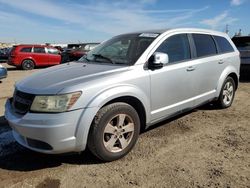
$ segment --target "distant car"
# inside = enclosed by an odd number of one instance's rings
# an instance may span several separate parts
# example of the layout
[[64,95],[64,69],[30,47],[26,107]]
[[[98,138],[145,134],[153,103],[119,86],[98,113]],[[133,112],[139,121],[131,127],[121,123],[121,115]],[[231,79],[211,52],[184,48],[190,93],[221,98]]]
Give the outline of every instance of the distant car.
[[6,78],[7,76],[7,69],[3,66],[0,64],[0,79]]
[[232,40],[236,46],[240,53],[241,61],[241,67],[240,69],[241,75],[249,75],[250,73],[250,36],[236,36],[232,38]]
[[7,60],[9,56],[10,52],[12,48],[3,48],[1,49],[0,50],[0,60]]
[[44,45],[18,45],[13,47],[10,53],[10,55],[8,60],[8,64],[11,65],[21,68],[25,70],[30,70],[36,67],[43,66],[48,66],[60,64],[61,60],[61,52],[57,49],[53,47]]
[[55,46],[53,47],[57,49],[61,52],[63,51],[63,48],[60,46]]
[[76,61],[80,59],[83,55],[87,54],[87,52],[88,52],[96,47],[100,43],[81,43],[83,44],[78,44],[72,45],[74,44],[69,44],[67,49],[62,53],[62,61],[63,63],[71,61]]
[[99,43],[85,43],[87,44],[83,45],[80,47],[70,51],[69,56],[69,57],[71,61],[78,60],[84,55],[88,52],[96,47]]

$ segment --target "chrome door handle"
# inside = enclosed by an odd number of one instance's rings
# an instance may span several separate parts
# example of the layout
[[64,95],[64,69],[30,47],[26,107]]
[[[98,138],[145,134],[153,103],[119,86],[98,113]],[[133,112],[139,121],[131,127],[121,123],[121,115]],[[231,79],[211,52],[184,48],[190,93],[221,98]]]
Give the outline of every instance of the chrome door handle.
[[186,69],[188,71],[194,71],[195,69],[195,67],[191,66]]

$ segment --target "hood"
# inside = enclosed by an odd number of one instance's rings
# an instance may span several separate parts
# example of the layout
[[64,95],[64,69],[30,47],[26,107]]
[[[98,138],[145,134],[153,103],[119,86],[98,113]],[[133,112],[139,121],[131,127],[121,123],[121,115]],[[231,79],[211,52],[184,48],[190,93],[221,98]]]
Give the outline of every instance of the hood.
[[68,63],[48,68],[37,72],[31,75],[20,81],[16,84],[16,88],[24,92],[35,94],[56,94],[65,88],[79,84],[80,84],[112,74],[116,74],[122,71],[127,71],[128,67],[118,65],[106,64],[97,64],[73,62]]

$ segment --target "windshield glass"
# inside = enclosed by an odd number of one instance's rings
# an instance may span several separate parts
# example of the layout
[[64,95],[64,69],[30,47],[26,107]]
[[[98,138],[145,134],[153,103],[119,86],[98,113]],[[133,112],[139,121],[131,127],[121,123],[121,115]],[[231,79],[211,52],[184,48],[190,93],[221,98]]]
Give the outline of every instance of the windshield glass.
[[155,39],[159,34],[153,33],[140,33],[136,34],[130,34],[120,35],[109,40],[99,45],[88,53],[79,60],[80,61],[96,62],[107,63],[120,64],[129,65],[133,65],[141,55],[147,48]]

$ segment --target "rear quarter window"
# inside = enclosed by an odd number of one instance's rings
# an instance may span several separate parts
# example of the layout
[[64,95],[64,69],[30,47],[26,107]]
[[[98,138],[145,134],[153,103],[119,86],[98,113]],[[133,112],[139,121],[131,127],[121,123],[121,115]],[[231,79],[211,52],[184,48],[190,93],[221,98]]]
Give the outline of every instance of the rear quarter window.
[[47,52],[50,54],[58,55],[59,53],[59,51],[57,49],[53,48],[47,48]]
[[219,53],[223,53],[232,52],[235,50],[233,48],[227,39],[223,37],[219,36],[213,36],[217,44]]
[[196,51],[197,57],[201,57],[213,55],[217,54],[217,51],[215,43],[212,37],[212,36],[205,34],[192,34],[194,42],[196,49]]

